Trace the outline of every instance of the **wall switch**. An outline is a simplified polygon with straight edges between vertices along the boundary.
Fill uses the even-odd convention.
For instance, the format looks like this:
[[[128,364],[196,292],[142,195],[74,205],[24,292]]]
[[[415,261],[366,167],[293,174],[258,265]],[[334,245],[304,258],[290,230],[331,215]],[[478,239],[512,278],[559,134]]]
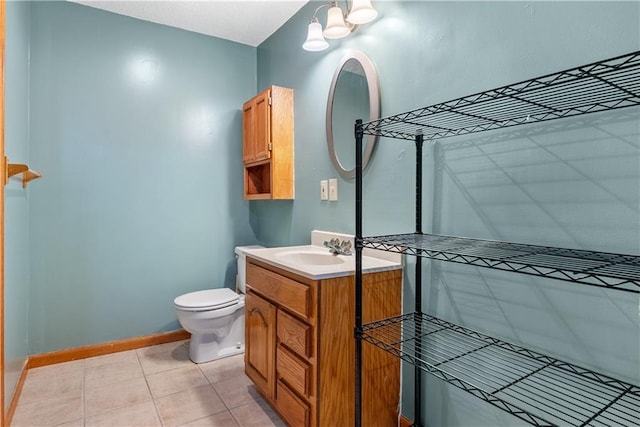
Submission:
[[[337,201],[338,199],[338,187],[337,180],[338,179],[334,178],[333,179],[329,179],[329,200],[332,201]]]
[[[326,180],[321,180],[320,183],[320,200],[328,200],[328,181]]]

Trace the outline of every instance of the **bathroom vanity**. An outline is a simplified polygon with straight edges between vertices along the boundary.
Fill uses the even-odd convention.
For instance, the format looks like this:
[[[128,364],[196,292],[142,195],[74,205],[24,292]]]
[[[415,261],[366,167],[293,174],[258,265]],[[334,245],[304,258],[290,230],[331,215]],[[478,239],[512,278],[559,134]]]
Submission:
[[[247,254],[246,279],[247,283],[245,328],[246,334],[245,371],[265,398],[289,425],[294,427],[354,425],[354,389],[355,349],[354,330],[355,318],[353,265],[339,265],[341,260],[353,264],[353,257],[336,257],[319,248],[308,252],[302,250],[278,252],[266,249]],[[397,426],[400,385],[400,359],[370,345],[363,345],[363,363],[368,369],[363,369],[363,426]],[[372,319],[401,315],[402,269],[401,263],[379,260],[368,260],[373,265],[363,277],[363,319]]]

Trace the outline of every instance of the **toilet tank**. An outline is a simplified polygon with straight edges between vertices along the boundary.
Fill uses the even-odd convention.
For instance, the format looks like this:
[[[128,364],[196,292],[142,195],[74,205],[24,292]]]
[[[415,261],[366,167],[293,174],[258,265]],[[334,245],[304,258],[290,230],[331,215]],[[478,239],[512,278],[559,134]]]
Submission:
[[[245,294],[246,284],[246,254],[245,250],[250,249],[258,249],[264,247],[257,245],[252,246],[240,246],[235,248],[235,253],[236,255],[237,265],[236,288],[237,292]]]

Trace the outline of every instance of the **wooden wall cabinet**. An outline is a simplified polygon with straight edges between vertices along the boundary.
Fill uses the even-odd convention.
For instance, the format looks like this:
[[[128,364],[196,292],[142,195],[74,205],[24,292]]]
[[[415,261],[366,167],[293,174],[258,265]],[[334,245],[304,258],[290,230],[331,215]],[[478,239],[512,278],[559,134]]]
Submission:
[[[247,257],[246,372],[259,390],[287,424],[293,427],[347,426],[354,424],[355,405],[354,386],[355,354],[354,326],[355,322],[354,287],[354,276],[350,276],[314,281]],[[363,426],[397,426],[400,386],[400,360],[386,352],[364,343],[363,348]],[[363,294],[365,298],[363,317],[369,321],[401,314],[401,287],[402,269],[364,275]],[[255,301],[260,301],[262,313],[267,306],[273,308],[275,315],[269,329],[251,313],[259,306]],[[264,343],[268,336],[272,338],[271,345]]]
[[[245,199],[294,199],[294,94],[292,89],[275,86],[270,87],[243,104],[243,137],[244,195]]]

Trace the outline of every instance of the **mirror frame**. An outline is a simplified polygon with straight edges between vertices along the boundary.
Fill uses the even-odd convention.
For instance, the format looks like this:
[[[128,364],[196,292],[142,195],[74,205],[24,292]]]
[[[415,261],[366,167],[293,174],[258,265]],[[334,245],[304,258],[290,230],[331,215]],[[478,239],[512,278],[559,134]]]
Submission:
[[[335,148],[335,143],[333,133],[333,123],[332,119],[333,111],[334,97],[339,75],[348,61],[353,59],[359,62],[364,71],[368,89],[369,103],[369,119],[363,118],[363,121],[371,121],[380,118],[380,97],[379,84],[376,70],[374,64],[363,52],[356,50],[351,50],[341,60],[335,70],[331,84],[327,101],[326,114],[326,132],[327,146],[332,163],[339,174],[346,180],[355,178],[355,166],[349,170],[344,167],[338,158]],[[365,135],[365,142],[363,156],[362,160],[363,164],[363,172],[367,168],[371,160],[378,137],[373,135]]]

